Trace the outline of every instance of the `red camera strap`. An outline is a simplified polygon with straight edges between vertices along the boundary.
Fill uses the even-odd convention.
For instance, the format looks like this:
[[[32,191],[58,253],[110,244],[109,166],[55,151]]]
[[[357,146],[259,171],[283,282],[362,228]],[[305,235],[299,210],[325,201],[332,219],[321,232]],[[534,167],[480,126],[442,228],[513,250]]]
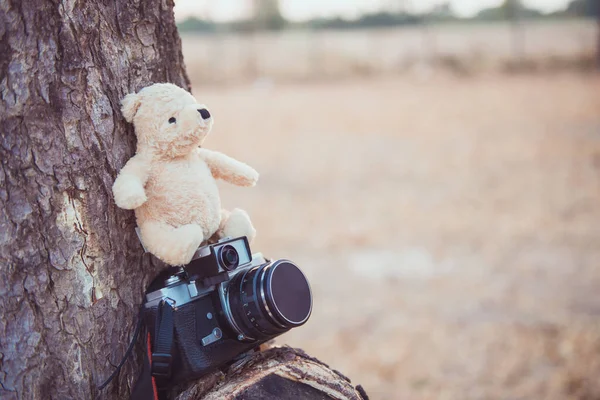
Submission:
[[[151,338],[149,332],[147,335],[147,341],[146,352],[143,363],[142,370],[132,390],[130,400],[160,400],[155,380],[151,373]]]
[[[151,380],[153,395],[153,400],[159,400],[155,377],[151,375]],[[149,333],[147,335],[147,352],[148,360],[152,359],[151,358],[152,353],[151,346],[151,337]],[[149,366],[151,371],[152,368],[151,363]]]
[[[153,347],[152,341],[152,337],[148,331],[146,341],[146,352],[143,363],[142,371],[133,388],[130,400],[145,400],[149,399],[158,400],[162,399],[161,393],[159,393],[155,375],[163,379],[169,379],[171,370],[171,356],[173,341],[174,330],[173,323],[173,308],[166,302],[161,302],[157,313],[156,326],[154,338],[155,343]]]

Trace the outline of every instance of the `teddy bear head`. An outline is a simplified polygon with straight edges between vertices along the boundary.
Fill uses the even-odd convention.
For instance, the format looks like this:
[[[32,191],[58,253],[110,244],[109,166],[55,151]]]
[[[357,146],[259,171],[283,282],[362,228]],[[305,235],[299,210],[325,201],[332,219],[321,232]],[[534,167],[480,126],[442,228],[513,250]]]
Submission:
[[[175,85],[168,83],[158,83],[143,88],[137,93],[129,94],[123,98],[121,111],[127,121],[133,123],[138,141],[138,147],[147,147],[162,156],[171,158],[184,156],[200,146],[212,128],[213,118],[205,105],[201,104],[187,91]]]

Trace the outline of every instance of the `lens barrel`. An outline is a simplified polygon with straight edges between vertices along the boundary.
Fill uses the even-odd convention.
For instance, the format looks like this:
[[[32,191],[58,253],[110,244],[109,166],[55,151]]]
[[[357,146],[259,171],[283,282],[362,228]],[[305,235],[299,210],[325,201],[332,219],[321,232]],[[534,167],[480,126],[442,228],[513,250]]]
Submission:
[[[312,308],[312,296],[309,283],[302,271],[294,264],[287,260],[278,260],[271,263],[253,267],[242,273],[237,274],[228,285],[228,307],[235,322],[234,324],[241,332],[245,338],[260,339],[282,333],[290,329],[304,324],[309,318]]]

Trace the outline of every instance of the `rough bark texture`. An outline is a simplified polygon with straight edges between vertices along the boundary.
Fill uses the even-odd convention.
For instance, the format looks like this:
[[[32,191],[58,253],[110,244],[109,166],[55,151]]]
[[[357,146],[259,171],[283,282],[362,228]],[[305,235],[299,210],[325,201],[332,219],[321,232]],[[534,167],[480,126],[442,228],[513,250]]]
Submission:
[[[599,71],[600,69],[600,7],[598,7],[596,18],[597,20],[597,51],[596,55],[597,67]]]
[[[125,123],[119,111],[119,101],[126,94],[154,82],[169,82],[188,87],[173,11],[173,0],[61,1],[35,0],[0,0],[0,316],[0,399],[81,399],[126,397],[138,366],[138,357],[127,363],[119,378],[100,395],[94,387],[112,372],[128,345],[145,284],[160,266],[144,255],[134,232],[135,220],[132,212],[117,209],[112,198],[111,187],[117,172],[135,151],[135,138],[131,126]]]
[[[349,379],[320,361],[305,354],[302,350],[285,347],[272,349],[254,354],[233,365],[226,373],[216,373],[205,379],[202,383],[194,385],[177,396],[175,400],[219,400],[223,399],[250,400],[292,400],[296,399],[317,400],[333,399],[344,400],[369,400],[361,386],[353,387]]]
[[[112,2],[25,0],[0,0],[0,399],[64,399],[127,398],[139,370],[142,345],[113,382],[101,393],[95,387],[111,374],[130,342],[145,287],[163,265],[145,254],[136,236],[134,214],[115,207],[110,188],[118,171],[135,152],[135,135],[119,113],[120,98],[153,82],[171,82],[189,89],[174,19],[172,0],[119,0]],[[227,376],[219,371],[190,386],[178,399],[215,398],[282,398],[286,397],[360,399],[360,395],[345,378],[297,350],[282,349],[257,354],[245,359],[244,366],[233,366]]]

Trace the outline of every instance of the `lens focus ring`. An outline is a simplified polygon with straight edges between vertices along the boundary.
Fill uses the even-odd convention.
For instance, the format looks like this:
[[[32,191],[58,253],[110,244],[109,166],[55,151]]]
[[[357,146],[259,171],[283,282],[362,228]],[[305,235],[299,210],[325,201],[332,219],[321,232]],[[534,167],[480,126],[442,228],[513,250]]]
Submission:
[[[230,292],[228,298],[232,315],[245,335],[252,337],[267,337],[282,333],[294,327],[304,324],[310,315],[312,308],[312,297],[309,284],[306,278],[299,268],[289,261],[279,260],[272,263],[254,267],[236,276],[229,285]]]

